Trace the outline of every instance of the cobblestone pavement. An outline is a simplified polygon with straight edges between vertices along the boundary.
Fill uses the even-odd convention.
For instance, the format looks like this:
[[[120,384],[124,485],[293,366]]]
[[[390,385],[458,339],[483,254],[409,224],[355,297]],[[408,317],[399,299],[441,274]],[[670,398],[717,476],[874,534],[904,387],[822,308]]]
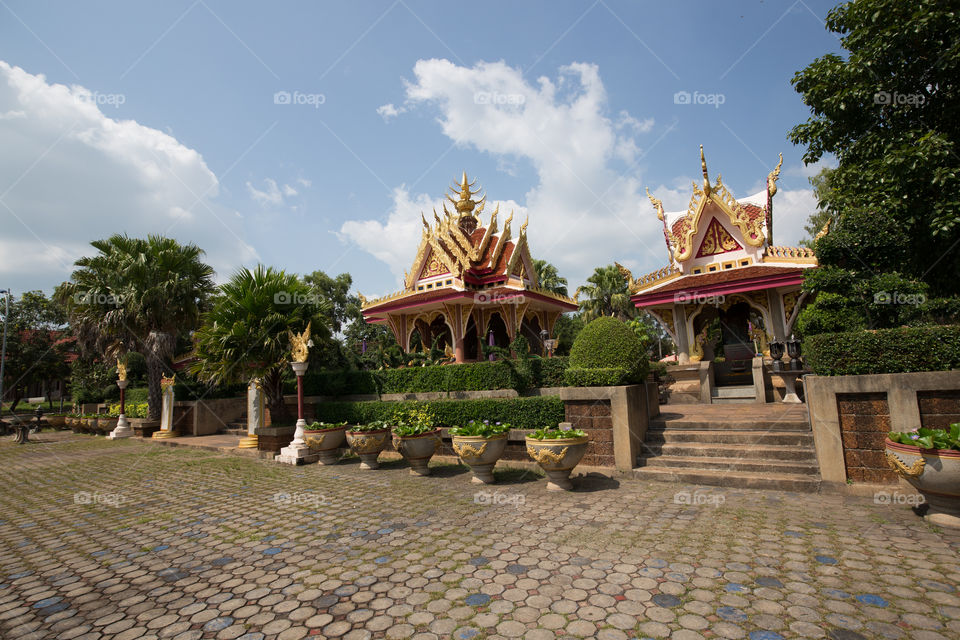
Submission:
[[[903,504],[876,504],[873,498],[721,490],[595,477],[580,480],[575,493],[547,493],[544,479],[518,471],[502,471],[499,486],[477,487],[463,467],[438,464],[432,477],[412,477],[403,462],[390,462],[381,471],[361,471],[354,460],[332,467],[287,467],[251,458],[63,433],[43,433],[42,442],[17,447],[8,437],[0,443],[0,553],[0,636],[7,639],[264,638],[577,638],[821,638],[960,638],[960,536],[930,528]]]

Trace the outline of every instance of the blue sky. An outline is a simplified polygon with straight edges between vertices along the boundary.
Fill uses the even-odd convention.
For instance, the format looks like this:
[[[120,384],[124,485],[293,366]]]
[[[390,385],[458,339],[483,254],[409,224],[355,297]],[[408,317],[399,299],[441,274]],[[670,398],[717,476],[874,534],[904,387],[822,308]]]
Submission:
[[[809,115],[789,79],[814,58],[840,48],[822,22],[834,2],[489,2],[297,2],[268,4],[209,0],[155,3],[3,2],[0,9],[0,287],[49,290],[69,276],[71,261],[90,251],[87,242],[119,230],[134,235],[163,233],[204,247],[221,280],[238,267],[262,262],[297,272],[351,272],[358,291],[372,296],[395,290],[420,238],[419,210],[429,212],[463,170],[478,179],[491,200],[528,218],[533,256],[553,261],[575,288],[597,266],[618,261],[643,274],[666,264],[665,247],[644,187],[663,199],[668,210],[684,209],[699,168],[698,144],[704,145],[712,178],[719,172],[737,197],[757,192],[782,151],[785,165],[775,205],[777,244],[795,244],[814,204],[800,154],[785,138],[789,129]],[[688,91],[694,104],[677,104],[676,93]]]

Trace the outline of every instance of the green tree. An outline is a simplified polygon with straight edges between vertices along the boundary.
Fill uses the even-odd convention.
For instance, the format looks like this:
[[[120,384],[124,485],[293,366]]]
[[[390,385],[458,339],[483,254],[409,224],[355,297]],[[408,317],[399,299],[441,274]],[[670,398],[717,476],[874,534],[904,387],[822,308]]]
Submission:
[[[290,418],[283,400],[283,382],[291,374],[289,331],[300,332],[311,322],[311,336],[315,342],[329,339],[327,303],[312,295],[312,289],[295,275],[259,265],[254,270],[242,269],[221,286],[208,313],[204,316],[202,325],[195,334],[195,353],[198,358],[190,370],[202,382],[216,385],[246,381],[253,377],[261,377],[268,407],[276,424]],[[317,354],[311,353],[312,361]]]
[[[539,286],[553,293],[564,296],[568,295],[568,282],[566,278],[560,277],[557,269],[554,265],[544,260],[536,259],[533,261]]]
[[[806,237],[798,243],[802,246],[813,249],[816,237],[824,230],[828,222],[833,223],[836,217],[834,212],[826,208],[819,207],[810,214],[804,228]],[[828,193],[829,188],[829,181],[832,169],[824,167],[818,174],[812,176],[809,180],[818,203],[831,201],[831,197]]]
[[[602,267],[597,267],[592,275],[587,279],[587,283],[577,289],[577,294],[581,313],[587,323],[601,316],[611,316],[625,321],[637,315],[637,310],[631,302],[628,284],[616,265],[612,264]]]
[[[960,240],[960,113],[960,47],[960,12],[956,3],[937,0],[856,0],[840,4],[827,15],[826,27],[838,35],[847,54],[821,56],[793,77],[792,83],[812,112],[808,121],[795,127],[789,134],[792,142],[806,145],[805,162],[812,163],[831,153],[839,165],[830,171],[820,197],[820,208],[836,216],[838,223],[855,210],[889,217],[897,223],[900,239],[907,249],[903,264],[891,262],[908,279],[928,282],[934,295],[955,295],[960,292],[960,253],[954,245]],[[855,257],[860,248],[849,244],[845,250]]]
[[[128,351],[140,353],[146,360],[150,419],[160,419],[160,379],[173,355],[178,333],[190,331],[197,327],[213,288],[213,269],[202,261],[204,252],[194,244],[181,244],[170,238],[156,236],[140,239],[117,234],[105,240],[98,240],[90,243],[99,253],[76,261],[71,280],[58,288],[57,297],[66,307],[71,325],[82,349],[104,355],[109,359]]]
[[[30,291],[23,294],[19,299],[12,297],[7,321],[7,344],[4,368],[4,395],[11,398],[10,412],[15,411],[16,407],[31,385],[39,384],[43,386],[45,395],[50,399],[47,383],[53,379],[64,378],[69,374],[69,367],[65,361],[68,344],[63,341],[65,318],[62,307],[48,298],[40,291]]]

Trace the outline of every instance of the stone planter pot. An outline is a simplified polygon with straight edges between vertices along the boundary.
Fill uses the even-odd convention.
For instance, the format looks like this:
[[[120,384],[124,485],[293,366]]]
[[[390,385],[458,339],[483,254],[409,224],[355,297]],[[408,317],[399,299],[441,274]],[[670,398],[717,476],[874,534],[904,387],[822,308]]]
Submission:
[[[918,447],[894,442],[887,438],[885,442],[885,452],[888,463],[897,473],[914,487],[924,496],[928,509],[923,517],[933,524],[955,528],[960,528],[960,451],[950,450],[922,449]]]
[[[143,438],[152,438],[152,435],[160,429],[160,420],[150,420],[146,418],[128,418],[128,424],[133,429],[135,436]]]
[[[393,436],[393,444],[396,449],[410,465],[410,475],[428,476],[430,472],[428,465],[430,458],[442,447],[442,441],[440,435],[440,428],[433,431],[415,436]]]
[[[107,435],[116,428],[118,423],[118,417],[102,417],[98,418],[97,431]]]
[[[47,415],[46,418],[50,427],[57,429],[63,429],[66,425],[66,417],[61,415]]]
[[[452,441],[453,450],[460,458],[463,463],[470,467],[473,474],[472,482],[489,484],[494,482],[493,469],[497,461],[502,455],[506,447],[508,434],[505,433],[488,438],[481,436],[453,436]]]
[[[378,456],[386,446],[390,437],[390,429],[383,429],[374,431],[353,432],[348,430],[344,434],[350,447],[361,459],[360,469],[379,469]]]
[[[339,449],[345,446],[345,431],[346,427],[333,427],[335,428],[312,430],[307,428],[304,432],[304,437],[311,452],[319,456],[318,463],[321,465],[327,465],[336,464],[339,460],[340,456]]]
[[[95,418],[86,417],[82,419],[82,432],[88,434],[94,434],[96,430],[97,419]]]
[[[572,471],[583,457],[590,440],[588,436],[569,438],[542,440],[535,439],[528,436],[525,440],[528,455],[539,464],[548,477],[547,490],[571,490],[573,486],[569,478]]]

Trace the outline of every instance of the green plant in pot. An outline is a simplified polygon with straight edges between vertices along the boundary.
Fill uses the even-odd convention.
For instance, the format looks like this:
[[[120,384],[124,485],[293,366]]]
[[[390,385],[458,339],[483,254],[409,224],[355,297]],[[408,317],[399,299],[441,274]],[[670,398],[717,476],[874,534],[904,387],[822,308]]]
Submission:
[[[442,443],[439,429],[436,425],[437,420],[435,415],[425,408],[413,406],[397,411],[393,417],[393,444],[396,449],[410,465],[412,475],[425,476],[431,474],[428,465],[430,459],[440,448]]]
[[[312,422],[304,431],[304,438],[311,452],[318,455],[318,464],[323,465],[336,464],[339,460],[341,448],[345,446],[346,440],[345,433],[347,422],[335,423]]]
[[[548,477],[547,490],[571,490],[573,486],[569,476],[574,468],[584,456],[590,441],[589,436],[583,431],[578,429],[566,430],[544,426],[526,437],[526,447],[528,455],[539,464]]]
[[[345,429],[346,440],[352,451],[358,455],[361,461],[360,469],[375,469],[379,468],[378,456],[386,446],[390,437],[390,428],[385,421],[375,421],[368,424],[360,425],[355,425]]]
[[[960,529],[960,423],[953,423],[946,429],[931,429],[922,427],[910,432],[890,432],[885,442],[885,453],[889,465],[924,496],[927,506],[925,518],[934,524]]]
[[[511,425],[507,423],[472,420],[462,427],[453,427],[449,430],[452,437],[452,447],[463,463],[470,467],[473,474],[472,482],[489,484],[494,482],[493,469],[497,461],[502,455],[505,449]]]

